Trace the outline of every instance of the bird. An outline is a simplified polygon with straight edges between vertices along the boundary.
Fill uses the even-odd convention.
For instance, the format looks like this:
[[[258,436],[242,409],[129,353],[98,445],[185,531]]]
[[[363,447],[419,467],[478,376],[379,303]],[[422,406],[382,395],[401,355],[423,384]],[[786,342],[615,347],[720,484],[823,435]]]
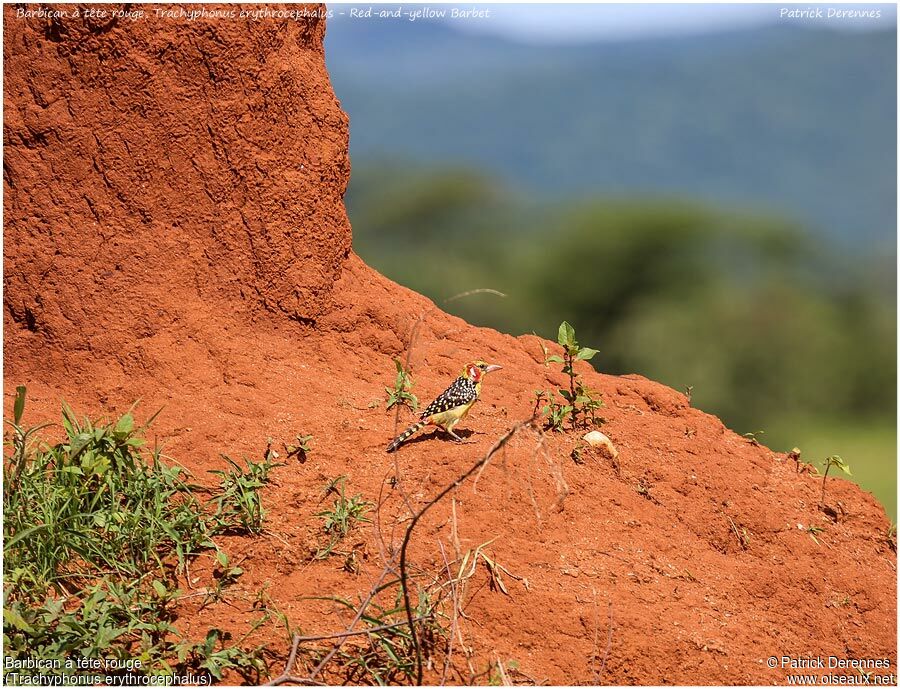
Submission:
[[[466,365],[461,373],[446,390],[425,408],[418,421],[394,439],[387,447],[387,452],[393,452],[413,435],[429,425],[437,426],[446,432],[458,443],[464,440],[452,431],[458,422],[463,420],[479,397],[483,378],[488,373],[502,369],[502,366],[479,360]]]

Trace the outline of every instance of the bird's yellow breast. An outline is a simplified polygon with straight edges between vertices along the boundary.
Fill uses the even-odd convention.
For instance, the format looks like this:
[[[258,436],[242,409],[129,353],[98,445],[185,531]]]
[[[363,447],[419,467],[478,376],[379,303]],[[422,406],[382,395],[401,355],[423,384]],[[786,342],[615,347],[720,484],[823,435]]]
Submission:
[[[451,427],[464,419],[474,404],[474,401],[467,404],[463,405],[435,414],[430,417],[431,423],[446,428]]]
[[[447,430],[452,432],[453,427],[465,418],[474,404],[478,399],[480,395],[481,385],[481,380],[475,383],[475,397],[469,402],[434,414],[429,417],[430,422]]]

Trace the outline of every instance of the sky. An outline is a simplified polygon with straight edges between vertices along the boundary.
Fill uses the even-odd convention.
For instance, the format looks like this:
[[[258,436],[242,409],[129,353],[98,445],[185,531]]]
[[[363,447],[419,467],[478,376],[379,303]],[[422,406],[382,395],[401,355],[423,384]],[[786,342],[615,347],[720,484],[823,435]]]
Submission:
[[[897,12],[894,4],[685,4],[480,4],[451,2],[425,6],[444,10],[448,16],[444,20],[458,30],[497,35],[523,42],[583,42],[601,40],[622,40],[645,37],[686,35],[782,23],[839,30],[862,30],[883,29],[896,25]],[[487,16],[454,18],[449,16],[454,8],[461,10],[489,10]],[[843,9],[858,12],[872,11],[879,16],[875,18],[838,16]],[[809,16],[789,16],[790,10],[812,10]],[[376,7],[401,7],[390,5],[372,5]],[[414,5],[402,6],[405,12]],[[346,11],[348,5],[339,8]]]

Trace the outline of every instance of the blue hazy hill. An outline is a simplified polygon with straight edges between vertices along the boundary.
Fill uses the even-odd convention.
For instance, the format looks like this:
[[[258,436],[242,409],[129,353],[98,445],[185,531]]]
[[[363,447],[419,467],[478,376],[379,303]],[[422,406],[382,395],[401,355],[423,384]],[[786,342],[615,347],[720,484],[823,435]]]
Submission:
[[[395,20],[359,21],[338,17],[328,23],[325,54],[335,91],[351,119],[351,153],[354,167],[376,166],[385,161],[474,167],[531,196],[548,198],[646,194],[680,196],[785,214],[851,247],[896,251],[896,31],[840,32],[782,25],[685,37],[585,44],[527,45],[492,36],[463,33],[446,24]]]

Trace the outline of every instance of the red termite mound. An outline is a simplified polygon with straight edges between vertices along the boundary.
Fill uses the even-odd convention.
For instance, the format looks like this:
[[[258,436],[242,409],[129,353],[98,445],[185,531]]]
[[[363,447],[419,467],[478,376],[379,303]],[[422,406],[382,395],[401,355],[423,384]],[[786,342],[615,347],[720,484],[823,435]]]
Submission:
[[[4,7],[4,394],[8,411],[15,384],[29,386],[28,422],[55,416],[61,397],[85,413],[121,412],[139,397],[146,413],[165,408],[153,427],[166,452],[199,476],[221,465],[220,453],[260,457],[270,437],[277,446],[303,433],[314,435],[308,461],[279,468],[263,497],[270,513],[265,535],[226,543],[246,572],[234,589],[250,597],[265,584],[275,604],[306,634],[337,632],[348,620],[345,610],[309,596],[363,596],[398,545],[409,516],[481,456],[515,421],[530,417],[534,390],[562,384],[561,374],[546,367],[536,337],[515,338],[469,325],[369,269],[350,250],[351,234],[341,199],[349,179],[348,122],[332,92],[325,66],[321,6],[104,5],[107,16],[89,16],[90,5]],[[887,539],[890,523],[874,499],[849,482],[829,479],[825,507],[819,506],[820,479],[798,471],[791,461],[736,435],[674,391],[637,376],[605,377],[583,365],[581,372],[606,402],[604,431],[620,449],[616,462],[585,449],[578,464],[570,457],[580,434],[518,432],[477,479],[462,484],[418,525],[410,552],[417,576],[436,575],[481,544],[503,571],[479,564],[458,597],[467,617],[456,619],[455,645],[446,673],[440,660],[426,675],[427,681],[486,682],[499,659],[511,681],[598,683],[770,684],[787,680],[781,656],[896,660],[896,557]],[[384,413],[384,387],[393,381],[392,357],[408,353],[420,397],[435,396],[467,359],[482,358],[505,365],[486,382],[483,400],[464,424],[474,432],[463,446],[429,436],[388,457],[383,448],[397,428],[394,413]],[[322,486],[338,475],[347,475],[348,491],[384,501],[376,524],[356,529],[347,560],[311,558],[321,540]],[[210,626],[245,631],[252,614],[231,604],[205,607],[186,600],[178,626],[199,636]],[[243,9],[295,13],[288,17],[240,18]],[[269,646],[286,656],[286,641],[272,632]],[[507,591],[487,586],[498,573]]]

